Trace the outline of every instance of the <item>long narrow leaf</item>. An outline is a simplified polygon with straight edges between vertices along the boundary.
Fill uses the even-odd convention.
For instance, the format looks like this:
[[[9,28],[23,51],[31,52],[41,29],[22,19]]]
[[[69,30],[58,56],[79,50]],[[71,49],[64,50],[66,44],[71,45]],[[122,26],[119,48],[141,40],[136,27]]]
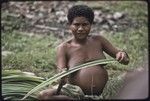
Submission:
[[[19,80],[17,81],[25,80],[29,80],[37,82],[41,82],[42,80],[42,78],[41,77],[29,76],[15,75],[10,75],[12,76],[8,76],[2,77],[2,80],[8,80],[6,79],[11,80],[11,78],[14,82],[15,80],[14,79],[15,77],[16,81]],[[41,79],[41,80],[40,81],[40,79]]]
[[[10,99],[15,101],[19,100],[34,87],[43,82],[44,80],[44,78],[40,77],[36,77],[38,76],[34,75],[34,73],[28,72],[23,72],[19,70],[3,70],[2,73],[3,73],[2,76],[2,95],[4,99]],[[26,100],[29,100],[36,99],[36,95],[38,92],[35,93],[29,96]]]
[[[43,82],[29,91],[21,100],[23,100],[33,93],[46,86],[51,84],[55,81],[61,78],[74,72],[81,69],[91,67],[97,65],[104,64],[113,63],[111,62],[116,62],[116,60],[112,59],[100,59],[102,60],[97,60],[90,62],[85,63],[74,67],[68,70],[69,71],[64,71],[55,75],[47,80]]]

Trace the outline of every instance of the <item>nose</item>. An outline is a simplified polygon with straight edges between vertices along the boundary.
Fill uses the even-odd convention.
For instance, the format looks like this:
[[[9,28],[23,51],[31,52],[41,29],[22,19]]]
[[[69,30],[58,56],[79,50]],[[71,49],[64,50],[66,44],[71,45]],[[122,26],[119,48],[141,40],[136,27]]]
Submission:
[[[83,31],[83,26],[79,26],[78,31]]]

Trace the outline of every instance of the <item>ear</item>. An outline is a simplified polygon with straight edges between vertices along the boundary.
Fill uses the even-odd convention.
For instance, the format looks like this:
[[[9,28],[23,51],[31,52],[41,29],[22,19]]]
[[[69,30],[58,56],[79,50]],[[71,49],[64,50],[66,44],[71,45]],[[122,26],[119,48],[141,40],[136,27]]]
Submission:
[[[69,33],[72,33],[71,28],[71,24],[69,23],[67,23],[67,28]]]
[[[67,22],[67,25],[69,25],[69,22]]]
[[[65,24],[68,26],[72,25],[68,22]]]
[[[71,26],[71,25],[68,21],[66,24],[66,25],[69,30]]]

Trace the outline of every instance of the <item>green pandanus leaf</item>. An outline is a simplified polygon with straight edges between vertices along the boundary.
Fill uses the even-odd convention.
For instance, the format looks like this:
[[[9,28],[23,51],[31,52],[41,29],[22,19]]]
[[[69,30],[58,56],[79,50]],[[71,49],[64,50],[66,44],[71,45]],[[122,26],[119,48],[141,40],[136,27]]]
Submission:
[[[32,94],[37,91],[46,86],[51,84],[59,79],[68,75],[74,72],[84,68],[89,68],[96,65],[108,64],[109,63],[118,62],[116,60],[112,59],[99,59],[101,60],[96,60],[82,64],[71,68],[69,70],[65,71],[62,72],[57,74],[50,78],[45,81],[44,81],[40,84],[29,91],[22,99],[23,101],[25,99]]]
[[[43,82],[44,80],[44,78],[40,77],[36,77],[38,76],[34,75],[34,73],[28,72],[23,72],[19,70],[3,70],[2,73],[2,95],[5,101],[6,100],[10,100],[8,99],[16,101],[20,99],[34,87]],[[37,99],[36,96],[36,94],[33,94],[29,96],[28,99],[25,99],[28,100],[30,99],[31,100]],[[36,93],[38,93],[37,91]]]

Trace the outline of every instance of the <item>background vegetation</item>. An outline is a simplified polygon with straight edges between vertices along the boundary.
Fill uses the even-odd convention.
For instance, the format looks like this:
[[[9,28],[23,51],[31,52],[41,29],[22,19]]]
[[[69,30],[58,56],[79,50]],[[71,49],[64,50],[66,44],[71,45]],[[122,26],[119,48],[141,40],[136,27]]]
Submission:
[[[2,51],[2,71],[8,69],[18,69],[22,71],[26,71],[35,73],[38,76],[45,77],[43,78],[48,78],[52,76],[56,73],[55,63],[55,59],[56,55],[55,50],[58,44],[60,44],[63,40],[67,39],[65,35],[61,38],[56,37],[58,36],[52,33],[48,34],[35,34],[37,33],[30,34],[27,32],[18,30],[18,28],[24,25],[23,21],[19,19],[13,20],[13,18],[8,16],[6,10],[2,10],[2,22],[6,22],[7,20],[7,25],[6,23],[2,23],[5,28],[1,30],[2,34],[1,33]],[[99,9],[108,10],[109,8],[110,12],[108,13],[117,12],[125,12],[128,19],[131,19],[128,23],[128,27],[124,30],[112,32],[111,30],[105,31],[102,35],[106,37],[115,46],[125,50],[129,55],[130,59],[130,63],[126,66],[118,63],[114,64],[111,64],[105,68],[108,70],[109,76],[109,81],[101,97],[107,99],[105,98],[109,98],[117,93],[117,89],[120,88],[123,80],[122,78],[122,74],[127,71],[134,69],[141,66],[144,62],[144,58],[147,57],[148,53],[148,24],[147,15],[148,17],[147,8],[147,4],[146,2],[138,1],[126,1],[120,2],[122,1],[107,2],[101,1],[97,3],[91,1],[91,3],[87,2],[84,2],[78,1],[76,2],[72,2],[72,4],[79,3],[77,4],[84,3],[85,3],[90,6],[95,10]],[[109,55],[108,58],[110,58]]]

